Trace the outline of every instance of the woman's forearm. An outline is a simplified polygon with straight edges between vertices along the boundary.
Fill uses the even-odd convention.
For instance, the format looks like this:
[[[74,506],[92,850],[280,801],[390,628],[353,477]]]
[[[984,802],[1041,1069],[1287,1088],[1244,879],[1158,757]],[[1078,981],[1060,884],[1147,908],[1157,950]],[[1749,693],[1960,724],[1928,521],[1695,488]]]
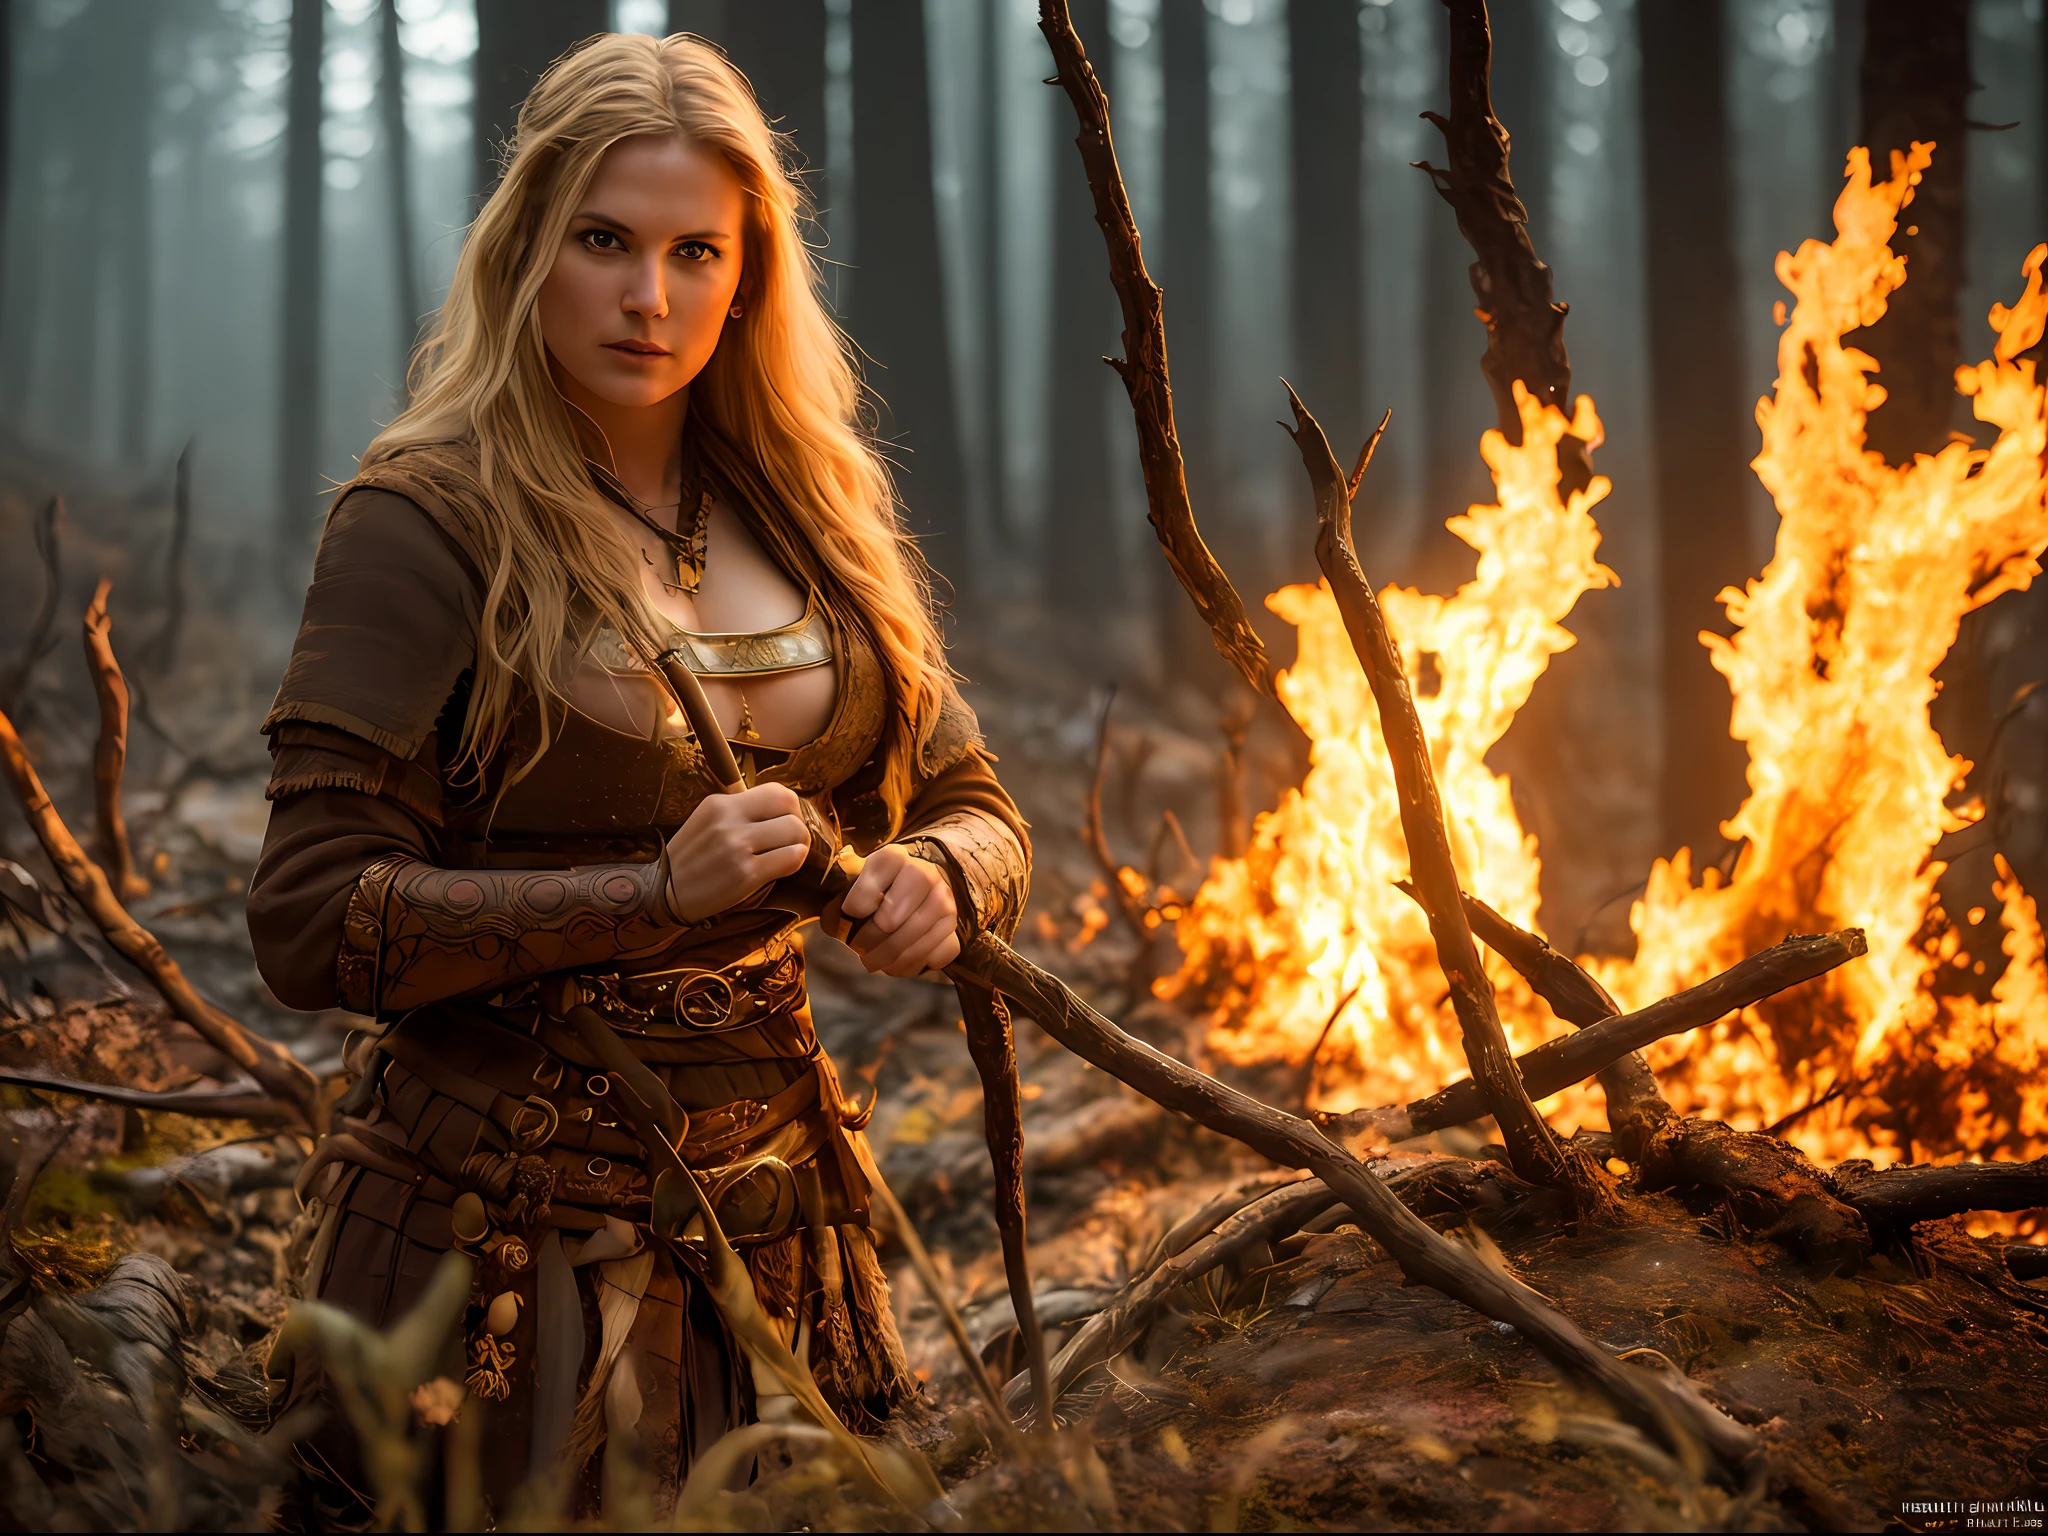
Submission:
[[[349,900],[336,967],[337,991],[343,1006],[364,1013],[400,1010],[455,996],[488,992],[534,976],[658,950],[672,941],[682,925],[668,907],[664,862],[536,871],[450,870],[394,854],[365,868]]]

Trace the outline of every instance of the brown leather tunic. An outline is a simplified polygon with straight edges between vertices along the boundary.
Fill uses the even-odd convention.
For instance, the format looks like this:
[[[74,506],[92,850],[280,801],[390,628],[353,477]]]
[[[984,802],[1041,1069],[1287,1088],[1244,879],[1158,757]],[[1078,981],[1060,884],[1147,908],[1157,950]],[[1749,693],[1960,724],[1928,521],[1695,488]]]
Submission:
[[[378,1324],[403,1314],[456,1236],[457,1201],[482,1200],[489,1232],[464,1244],[480,1255],[469,1382],[492,1401],[493,1487],[501,1496],[562,1451],[591,1479],[595,1445],[627,1437],[668,1498],[696,1452],[750,1413],[751,1379],[691,1270],[647,1239],[649,1184],[642,1148],[598,1063],[542,1002],[568,976],[690,1114],[681,1156],[698,1172],[751,1269],[764,1306],[803,1345],[826,1398],[856,1427],[872,1427],[913,1391],[866,1225],[869,1188],[857,1126],[810,1023],[798,929],[816,901],[788,883],[707,922],[681,925],[667,911],[661,849],[714,784],[694,741],[678,730],[631,736],[571,709],[533,769],[510,783],[509,765],[530,756],[538,722],[529,705],[505,754],[468,776],[452,768],[474,663],[482,581],[462,500],[477,493],[463,444],[392,460],[340,497],[323,538],[298,643],[266,729],[274,753],[271,824],[248,904],[258,963],[275,994],[295,1007],[345,1006],[376,1016],[382,1033],[351,1052],[364,1074],[300,1181],[323,1215],[306,1290]],[[864,853],[890,834],[878,787],[888,691],[867,629],[789,517],[741,473],[717,488],[795,583],[816,591],[833,630],[838,699],[826,732],[758,776],[785,781]],[[1029,880],[1027,829],[980,751],[972,714],[951,690],[938,724],[919,748],[917,788],[897,838],[948,869],[965,922],[1013,931]],[[480,1334],[485,1305],[508,1289],[522,1300],[517,1323],[503,1339]],[[325,1456],[346,1477],[347,1446]]]

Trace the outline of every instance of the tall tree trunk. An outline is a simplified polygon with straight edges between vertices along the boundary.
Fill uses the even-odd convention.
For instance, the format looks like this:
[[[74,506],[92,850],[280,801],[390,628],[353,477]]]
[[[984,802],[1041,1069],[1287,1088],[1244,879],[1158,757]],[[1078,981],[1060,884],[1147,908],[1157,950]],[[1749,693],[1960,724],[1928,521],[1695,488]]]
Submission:
[[[321,141],[324,116],[323,73],[325,0],[293,0],[289,31],[284,203],[278,515],[281,523],[278,550],[280,580],[289,592],[303,580],[317,509],[321,411],[324,169]]]
[[[806,188],[815,207],[823,207],[826,192],[824,181],[828,154],[825,114],[826,71],[825,54],[827,18],[824,0],[755,0],[730,10],[725,22],[723,41],[731,60],[747,75],[765,114],[777,130],[793,137]],[[677,14],[683,7],[671,4],[671,27],[682,31]]]
[[[1176,420],[1190,498],[1225,567],[1242,569],[1246,542],[1226,498],[1217,448],[1215,247],[1213,228],[1209,18],[1203,5],[1164,5],[1160,13],[1164,101],[1162,238],[1151,266],[1164,292]],[[1221,684],[1230,675],[1215,654],[1205,625],[1163,563],[1155,568],[1155,593],[1162,654],[1170,674],[1185,667]]]
[[[399,315],[398,330],[401,399],[406,394],[404,379],[423,315],[424,304],[421,288],[410,169],[410,145],[405,106],[405,62],[396,0],[380,0],[380,50],[379,105],[386,152],[395,283]]]
[[[1297,390],[1338,440],[1363,439],[1368,428],[1362,390],[1363,296],[1361,208],[1363,106],[1358,0],[1288,0],[1293,201],[1292,322]]]
[[[475,186],[485,194],[498,180],[501,151],[514,132],[520,105],[536,80],[554,60],[580,41],[610,28],[610,7],[606,0],[484,0],[476,7],[478,34],[474,65]]]
[[[964,472],[959,444],[933,180],[925,29],[922,0],[864,0],[852,10],[855,232],[857,255],[848,320],[851,333],[872,360],[868,382],[881,407],[881,433],[897,465],[900,492],[929,561],[966,593],[974,583],[963,533]]]
[[[126,463],[140,467],[149,455],[155,342],[153,181],[150,164],[154,148],[154,49],[162,12],[150,6],[127,14],[110,36],[116,79],[110,111],[117,125],[109,140],[113,153],[104,175],[115,191],[101,211],[113,255],[110,274],[116,312],[122,314],[118,398],[119,449]]]
[[[1118,568],[1111,483],[1106,392],[1109,374],[1101,359],[1116,349],[1118,314],[1113,291],[1105,280],[1105,254],[1089,188],[1074,159],[1074,119],[1067,111],[1053,111],[1054,290],[1048,428],[1051,468],[1042,553],[1042,588],[1049,609],[1100,620],[1126,597]],[[1114,104],[1107,0],[1076,0],[1069,9],[1074,28]]]
[[[1497,116],[1511,131],[1517,191],[1528,214],[1531,231],[1539,246],[1544,243],[1552,162],[1548,75],[1555,44],[1547,34],[1546,18],[1550,10],[1549,0],[1491,0],[1489,12],[1494,40],[1492,95]]]
[[[1901,219],[1902,229],[1892,245],[1907,260],[1907,283],[1892,295],[1886,315],[1857,342],[1879,360],[1887,401],[1868,420],[1868,443],[1893,463],[1907,462],[1915,452],[1933,453],[1945,444],[1958,415],[1953,373],[1961,360],[1958,308],[1965,277],[1965,209],[1969,31],[1969,0],[1866,0],[1860,79],[1861,140],[1870,147],[1875,176],[1887,175],[1890,153],[1919,140],[1937,145],[1932,163]]]
[[[1007,126],[1002,85],[1005,25],[1001,7],[987,6],[981,11],[978,61],[980,100],[980,249],[983,430],[982,437],[987,517],[997,550],[1004,559],[1013,555],[1016,541],[1008,481],[1009,452],[1006,331],[1007,291],[1004,263],[1004,148]]]
[[[1693,0],[1685,5],[1647,5],[1640,9],[1651,408],[1656,466],[1663,719],[1662,830],[1665,848],[1688,847],[1708,859],[1720,848],[1719,823],[1740,807],[1747,754],[1728,734],[1731,695],[1697,637],[1701,631],[1731,632],[1716,594],[1750,575],[1744,476],[1746,426],[1724,62],[1724,0]]]

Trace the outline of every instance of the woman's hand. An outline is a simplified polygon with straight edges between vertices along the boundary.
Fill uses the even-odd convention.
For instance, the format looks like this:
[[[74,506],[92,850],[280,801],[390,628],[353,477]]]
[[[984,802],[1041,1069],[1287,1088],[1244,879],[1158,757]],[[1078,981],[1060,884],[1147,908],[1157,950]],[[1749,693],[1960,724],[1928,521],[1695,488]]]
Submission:
[[[768,884],[798,872],[809,850],[809,836],[797,794],[781,783],[764,783],[735,794],[708,794],[667,844],[669,876],[667,896],[671,911],[682,921],[695,922],[721,913]]]
[[[858,954],[868,972],[910,978],[949,965],[961,953],[956,930],[958,914],[950,883],[943,869],[893,843],[869,856],[858,878],[833,910],[827,909],[826,920]]]

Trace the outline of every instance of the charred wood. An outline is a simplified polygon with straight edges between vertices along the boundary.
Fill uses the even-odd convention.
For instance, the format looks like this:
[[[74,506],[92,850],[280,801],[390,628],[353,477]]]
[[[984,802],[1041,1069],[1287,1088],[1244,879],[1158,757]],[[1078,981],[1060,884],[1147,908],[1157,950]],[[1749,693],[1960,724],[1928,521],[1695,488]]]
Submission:
[[[1916,1223],[1972,1211],[2019,1211],[2048,1207],[2048,1158],[2021,1163],[1975,1162],[1936,1166],[1910,1166],[1878,1171],[1862,1160],[1843,1163],[1829,1171],[1842,1200],[1857,1211],[1877,1234],[1888,1234]]]
[[[1443,168],[1418,162],[1457,217],[1458,227],[1478,258],[1469,270],[1473,292],[1489,338],[1481,366],[1494,397],[1499,427],[1512,443],[1521,441],[1520,416],[1512,392],[1518,381],[1539,401],[1569,415],[1571,371],[1561,332],[1568,307],[1553,300],[1552,271],[1537,257],[1527,227],[1527,213],[1509,174],[1509,136],[1493,112],[1490,94],[1492,40],[1485,0],[1444,0],[1449,14],[1450,114],[1424,113],[1444,134],[1447,162]],[[1559,444],[1560,493],[1567,496],[1591,483],[1589,446],[1568,435]]]

